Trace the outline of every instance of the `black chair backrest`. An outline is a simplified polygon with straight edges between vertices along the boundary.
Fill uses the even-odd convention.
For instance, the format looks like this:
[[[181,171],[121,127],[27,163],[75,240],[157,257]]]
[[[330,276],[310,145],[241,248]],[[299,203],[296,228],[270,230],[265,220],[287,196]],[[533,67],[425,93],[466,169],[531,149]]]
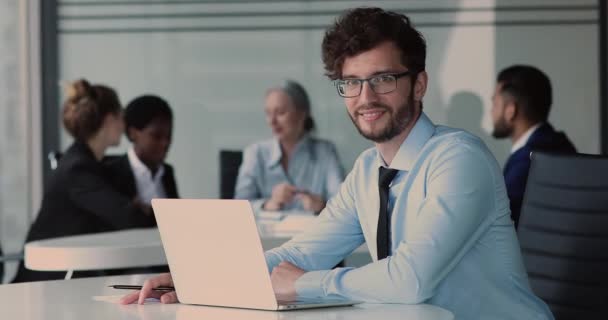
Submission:
[[[534,152],[532,159],[518,230],[518,235],[525,264],[533,291],[549,305],[557,320],[566,319],[608,319],[606,308],[608,304],[608,157],[577,154],[569,155],[543,154]]]
[[[219,160],[220,162],[220,199],[230,199],[234,198],[235,187],[238,174],[240,166],[242,162],[242,151],[226,150],[220,150]]]

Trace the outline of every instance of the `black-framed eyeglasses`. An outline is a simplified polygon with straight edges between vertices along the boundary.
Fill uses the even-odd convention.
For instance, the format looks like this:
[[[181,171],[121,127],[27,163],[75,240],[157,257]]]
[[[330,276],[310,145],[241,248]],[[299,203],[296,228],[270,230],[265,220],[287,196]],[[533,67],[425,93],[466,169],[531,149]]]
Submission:
[[[363,83],[367,81],[373,91],[378,94],[384,94],[389,93],[395,90],[397,86],[397,79],[413,74],[410,70],[399,73],[394,73],[382,74],[372,77],[364,79],[340,79],[335,81],[335,85],[340,96],[342,97],[349,98],[359,96],[362,90]]]

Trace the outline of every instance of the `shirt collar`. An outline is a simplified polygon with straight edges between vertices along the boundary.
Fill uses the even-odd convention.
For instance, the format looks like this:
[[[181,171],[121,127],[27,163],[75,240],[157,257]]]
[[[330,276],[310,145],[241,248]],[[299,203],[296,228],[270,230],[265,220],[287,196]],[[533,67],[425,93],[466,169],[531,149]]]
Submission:
[[[137,176],[145,175],[150,177],[152,180],[157,179],[164,174],[164,167],[162,164],[159,168],[156,173],[156,175],[152,176],[152,173],[146,165],[140,160],[135,152],[133,147],[131,146],[128,151],[127,156],[132,169]]]
[[[543,123],[537,123],[537,124],[529,128],[513,145],[511,149],[511,154],[515,153],[517,151],[526,145],[531,136],[542,124]]]
[[[280,143],[278,139],[274,137],[272,148],[270,152],[270,158],[268,163],[268,167],[272,167],[280,164],[282,156],[282,152]],[[294,154],[300,149],[305,147],[309,145],[311,140],[311,137],[309,133],[305,133],[296,145],[294,150]]]
[[[392,161],[390,168],[406,171],[410,171],[420,152],[426,143],[433,135],[435,131],[435,126],[429,118],[428,118],[423,111],[416,123],[400,147]],[[379,152],[377,154],[378,166],[386,166],[386,164]]]

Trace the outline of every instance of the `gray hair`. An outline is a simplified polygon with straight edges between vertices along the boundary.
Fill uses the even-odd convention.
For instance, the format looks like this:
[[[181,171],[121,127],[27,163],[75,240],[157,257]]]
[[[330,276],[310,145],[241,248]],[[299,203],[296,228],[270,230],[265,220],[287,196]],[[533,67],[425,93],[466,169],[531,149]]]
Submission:
[[[310,114],[310,102],[306,90],[298,83],[292,80],[286,80],[280,88],[288,94],[291,98],[295,105],[298,110],[303,111]]]
[[[269,92],[273,90],[281,90],[285,92],[290,97],[293,102],[295,106],[296,110],[304,112],[308,115],[306,120],[304,129],[308,132],[314,129],[315,125],[311,115],[311,110],[310,101],[307,93],[303,86],[296,81],[287,79],[279,86],[271,88]]]

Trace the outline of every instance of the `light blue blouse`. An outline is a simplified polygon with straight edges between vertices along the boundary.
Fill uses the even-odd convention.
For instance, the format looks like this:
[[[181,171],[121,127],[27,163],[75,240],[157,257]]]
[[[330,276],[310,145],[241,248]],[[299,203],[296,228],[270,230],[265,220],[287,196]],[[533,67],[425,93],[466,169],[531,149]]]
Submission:
[[[305,135],[296,146],[288,164],[287,173],[281,165],[282,151],[278,139],[271,139],[252,144],[245,149],[243,157],[243,162],[239,170],[236,186],[235,199],[250,199],[255,212],[260,210],[264,202],[271,198],[272,190],[275,185],[285,182],[293,185],[300,189],[322,196],[326,201],[338,192],[340,185],[344,179],[344,171],[340,163],[335,147],[331,142]],[[284,210],[303,210],[302,203],[295,199],[293,202],[285,206]]]
[[[282,246],[268,251],[266,255],[269,271],[281,261],[289,261],[307,271],[296,283],[297,296],[304,298],[341,297],[370,302],[415,304],[424,303],[440,306],[453,312],[456,318],[469,320],[502,319],[554,319],[547,305],[533,293],[529,285],[513,223],[510,218],[509,202],[502,173],[495,159],[480,139],[463,131],[434,125],[423,113],[395,156],[389,167],[400,170],[390,185],[389,206],[392,210],[391,221],[391,256],[377,261],[376,238],[379,209],[378,168],[386,165],[375,147],[363,152],[336,196],[332,198],[311,227]],[[374,262],[359,268],[331,268],[362,244],[366,242]]]

